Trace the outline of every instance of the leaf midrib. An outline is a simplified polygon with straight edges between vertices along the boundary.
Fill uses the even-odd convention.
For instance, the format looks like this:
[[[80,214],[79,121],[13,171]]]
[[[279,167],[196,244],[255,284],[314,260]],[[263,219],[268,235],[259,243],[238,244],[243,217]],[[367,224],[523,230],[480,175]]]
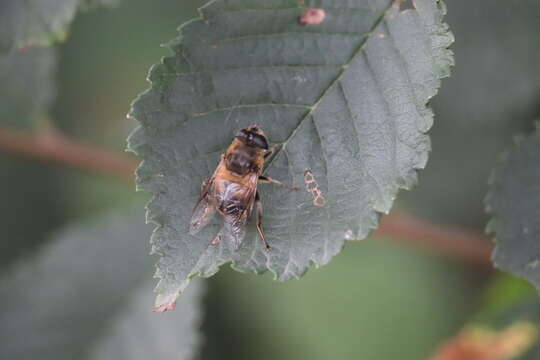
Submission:
[[[349,66],[363,50],[365,45],[372,35],[374,31],[386,17],[387,13],[393,6],[394,2],[390,1],[388,5],[377,19],[356,48],[351,56],[345,63],[341,65],[341,69],[335,78],[322,93],[315,103],[311,106],[309,111],[304,115],[293,129],[290,135],[280,144],[281,146],[275,152],[271,158],[266,163],[263,173],[264,175],[272,165],[275,160],[285,149],[289,142],[298,132],[305,120],[310,118],[316,110],[327,94],[341,79],[343,75],[348,69]]]

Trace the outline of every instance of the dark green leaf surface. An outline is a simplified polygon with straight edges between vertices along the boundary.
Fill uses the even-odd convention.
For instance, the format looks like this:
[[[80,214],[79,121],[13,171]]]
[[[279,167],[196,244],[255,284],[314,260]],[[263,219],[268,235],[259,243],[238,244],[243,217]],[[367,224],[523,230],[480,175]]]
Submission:
[[[134,355],[125,352],[131,349],[146,353],[152,349],[162,348],[153,354],[152,359],[171,359],[170,354],[185,354],[181,359],[188,359],[198,341],[195,326],[199,317],[198,300],[200,292],[200,285],[190,288],[185,297],[178,301],[178,314],[172,313],[169,319],[150,312],[152,305],[149,278],[152,269],[151,261],[146,253],[144,238],[150,234],[150,228],[142,224],[142,213],[120,216],[111,214],[108,219],[83,226],[75,224],[62,232],[36,256],[25,259],[0,278],[0,296],[2,304],[0,311],[0,358],[13,360],[24,359],[85,359],[95,343],[94,359],[135,359]],[[152,336],[145,336],[143,340],[139,339],[146,332],[152,332]]]
[[[67,30],[69,25],[73,19],[79,6],[83,8],[93,7],[101,5],[115,5],[119,0],[6,0],[0,1],[0,53],[15,48],[23,48],[36,45],[48,45],[55,41],[63,40],[67,35]]]
[[[211,276],[225,262],[232,261],[237,270],[259,272],[270,270],[281,280],[300,277],[311,264],[324,265],[342,249],[345,238],[363,238],[377,225],[380,213],[388,212],[400,188],[410,188],[416,181],[416,170],[425,166],[430,145],[426,133],[431,126],[433,115],[425,104],[436,93],[441,78],[448,75],[453,59],[447,48],[453,39],[442,19],[445,11],[442,1],[416,0],[414,10],[402,11],[389,0],[349,1],[340,7],[329,1],[306,1],[306,6],[324,8],[327,17],[321,25],[299,26],[296,18],[306,9],[293,0],[253,1],[231,0],[212,2],[202,9],[202,17],[183,26],[180,37],[170,44],[175,53],[150,71],[152,87],[137,99],[129,115],[142,123],[130,138],[130,148],[145,159],[138,171],[138,187],[154,194],[147,217],[158,225],[152,239],[154,252],[161,255],[157,273],[161,280],[158,286],[158,306],[172,302],[194,275]],[[282,144],[280,151],[268,165],[267,174],[284,182],[304,188],[304,171],[312,172],[327,200],[324,208],[314,206],[311,194],[303,190],[292,193],[284,189],[262,185],[261,190],[265,211],[265,232],[274,250],[266,253],[251,224],[246,238],[238,251],[233,251],[229,244],[210,245],[221,224],[217,220],[196,236],[187,233],[191,211],[197,200],[202,180],[210,176],[236,130],[256,123],[265,130],[271,142]]]
[[[48,48],[34,48],[23,51],[14,51],[4,54],[0,54],[0,124],[10,126],[27,127],[33,124],[41,117],[45,116],[48,107],[55,97],[54,74],[56,62],[53,50]]]
[[[111,7],[118,6],[120,2],[120,0],[79,0],[79,5],[82,10],[95,9],[93,8],[104,7]]]
[[[540,244],[538,240],[540,236],[539,206],[540,202],[540,164],[538,160],[540,155],[540,135],[537,124],[535,133],[527,137],[516,137],[514,146],[504,154],[499,168],[495,170],[490,179],[490,190],[486,198],[486,209],[493,217],[487,226],[487,231],[495,234],[496,247],[493,256],[496,266],[517,276],[525,278],[540,289]]]

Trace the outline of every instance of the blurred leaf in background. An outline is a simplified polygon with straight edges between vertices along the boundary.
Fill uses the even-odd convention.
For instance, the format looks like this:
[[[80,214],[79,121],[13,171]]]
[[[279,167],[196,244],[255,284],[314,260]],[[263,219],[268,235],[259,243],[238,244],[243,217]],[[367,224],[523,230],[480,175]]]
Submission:
[[[29,0],[25,1],[13,0],[3,0],[0,4],[0,53],[14,49],[20,49],[35,46],[47,46],[56,41],[62,41],[67,37],[69,25],[73,19],[78,8],[87,9],[105,5],[110,6],[118,4],[119,0]]]
[[[21,128],[30,128],[37,123],[47,118],[47,112],[56,95],[55,77],[56,73],[56,57],[52,48],[32,48],[21,51],[12,51],[5,53],[0,53],[0,125]]]
[[[2,301],[0,312],[0,359],[131,359],[150,353],[157,359],[191,359],[199,340],[196,334],[200,316],[201,283],[185,294],[178,303],[178,310],[166,317],[150,314],[152,293],[150,285],[152,269],[151,260],[147,253],[144,238],[149,235],[150,228],[143,224],[141,212],[126,215],[110,214],[102,220],[84,224],[73,225],[59,233],[37,255],[24,258],[0,278],[0,297]]]
[[[104,145],[123,151],[127,143],[121,139],[134,128],[135,122],[126,119],[129,105],[136,95],[147,87],[146,76],[150,67],[157,59],[168,54],[168,50],[159,45],[176,35],[176,28],[184,21],[197,15],[196,8],[205,2],[201,0],[161,0],[154,2],[139,0],[122,1],[114,10],[93,11],[78,16],[71,29],[70,40],[60,48],[59,92],[63,95],[57,101],[53,114],[59,126],[68,134],[88,140],[95,144]],[[139,30],[144,24],[144,31]]]
[[[0,51],[5,51],[39,45],[41,46],[48,45],[55,41],[62,40],[67,36],[67,29],[68,25],[72,20],[77,9],[78,0],[27,1],[5,0],[0,3]]]
[[[419,185],[410,192],[403,192],[398,199],[401,205],[420,215],[441,223],[456,223],[479,229],[484,227],[488,217],[484,214],[483,199],[487,191],[487,180],[499,154],[511,143],[511,138],[514,133],[532,129],[532,122],[540,113],[540,61],[540,47],[533,45],[540,36],[540,2],[533,0],[491,0],[477,1],[453,0],[448,2],[448,14],[446,18],[457,40],[451,49],[455,52],[456,65],[450,78],[446,80],[433,104],[436,120],[430,133],[432,140],[432,151],[428,164],[419,177]]]
[[[117,314],[112,327],[103,333],[99,342],[95,344],[90,357],[91,360],[139,360],[155,359],[172,360],[187,360],[197,358],[197,354],[203,342],[203,338],[199,333],[199,327],[203,314],[201,297],[203,289],[202,280],[196,282],[195,288],[187,291],[177,304],[174,313],[158,314],[149,311],[149,304],[153,303],[155,295],[153,291],[155,283],[152,279],[144,282],[131,297],[128,306]]]
[[[540,289],[540,244],[538,240],[540,233],[540,165],[539,161],[540,149],[540,123],[536,123],[536,129],[530,136],[516,136],[512,147],[502,154],[498,167],[493,171],[490,181],[490,189],[485,201],[487,211],[493,216],[488,225],[487,230],[495,236],[496,247],[493,258],[495,265],[499,268],[526,279]]]
[[[26,162],[2,153],[0,157],[2,172],[0,179],[0,195],[2,199],[0,206],[0,215],[4,241],[0,242],[0,268],[9,263],[20,254],[43,239],[46,232],[61,223],[64,212],[57,202],[57,198],[54,194],[58,180],[56,173],[47,167]],[[32,48],[21,51],[13,50],[0,54],[0,126],[31,131],[34,126],[42,126],[47,121],[49,108],[56,96],[56,88],[54,79],[57,59],[52,48]]]
[[[56,63],[55,49],[48,47],[36,47],[36,45],[49,45],[56,40],[63,40],[68,27],[74,16],[78,1],[69,0],[37,1],[25,1],[7,0],[0,3],[0,124],[12,127],[24,128],[32,132],[49,128],[48,110],[56,95],[55,77]],[[71,211],[65,209],[60,199],[73,199],[69,196],[63,197],[63,190],[75,181],[68,172],[57,171],[48,167],[22,161],[2,154],[1,158],[3,175],[0,179],[1,194],[3,201],[0,207],[0,216],[3,220],[3,229],[5,238],[10,240],[0,244],[0,266],[8,265],[21,253],[31,248],[45,239],[46,233],[67,220]],[[80,4],[84,9],[100,3],[113,5],[114,0],[95,1],[91,0]]]

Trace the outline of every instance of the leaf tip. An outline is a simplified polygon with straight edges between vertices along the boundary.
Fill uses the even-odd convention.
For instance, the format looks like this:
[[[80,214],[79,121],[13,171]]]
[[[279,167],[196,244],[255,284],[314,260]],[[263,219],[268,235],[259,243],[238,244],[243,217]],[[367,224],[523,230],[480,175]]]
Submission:
[[[171,301],[173,302],[166,303],[156,307],[152,309],[152,312],[162,313],[167,311],[169,310],[173,310],[176,306],[176,301]]]
[[[183,292],[179,291],[168,295],[158,295],[156,300],[156,304],[152,311],[153,312],[163,313],[164,312],[175,309],[176,305],[176,301],[178,297],[178,296]]]

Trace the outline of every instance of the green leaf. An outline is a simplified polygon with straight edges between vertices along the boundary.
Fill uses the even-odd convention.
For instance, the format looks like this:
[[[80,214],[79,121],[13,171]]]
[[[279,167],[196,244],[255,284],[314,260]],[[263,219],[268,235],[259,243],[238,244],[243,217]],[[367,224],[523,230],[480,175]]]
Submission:
[[[189,355],[197,342],[195,327],[199,317],[198,301],[200,293],[197,285],[178,302],[178,316],[165,320],[159,314],[153,314],[153,319],[147,318],[153,303],[145,295],[151,296],[148,281],[152,266],[146,252],[144,238],[149,235],[150,229],[141,223],[142,213],[125,215],[111,215],[108,219],[85,225],[74,225],[57,234],[49,244],[37,255],[21,261],[0,278],[0,296],[2,303],[0,310],[0,337],[2,341],[0,348],[0,359],[85,359],[90,351],[92,344],[96,344],[95,356],[113,354],[119,355],[108,359],[133,359],[135,355],[124,352],[136,347],[143,353],[161,346],[161,352],[156,352],[153,358],[170,359],[168,354],[172,353]],[[157,327],[161,328],[137,344],[133,344],[132,338]]]
[[[68,27],[74,17],[78,7],[85,8],[93,7],[103,5],[111,6],[116,4],[120,0],[51,0],[47,1],[41,0],[4,0],[0,2],[0,53],[15,48],[24,48],[30,46],[41,45],[49,45],[54,42],[66,39]]]
[[[537,298],[534,287],[529,283],[523,279],[512,276],[505,273],[498,273],[484,291],[482,297],[480,308],[474,318],[475,322],[484,323],[489,323],[499,318],[506,312],[517,304],[524,302],[524,298],[528,300],[533,299],[537,302]]]
[[[85,10],[97,8],[102,7],[112,7],[117,6],[120,4],[120,0],[79,0],[79,5],[81,9]]]
[[[321,25],[300,26],[296,18],[306,10],[295,0],[230,0],[212,2],[201,10],[201,18],[183,25],[180,37],[170,43],[175,54],[153,67],[149,76],[153,86],[136,100],[129,115],[142,124],[130,137],[129,147],[144,159],[138,171],[138,187],[155,195],[148,206],[148,219],[158,225],[152,239],[154,252],[160,255],[157,273],[159,278],[157,306],[174,301],[193,275],[212,276],[223,263],[231,261],[237,270],[261,272],[269,269],[280,280],[300,277],[311,265],[324,265],[341,250],[346,238],[364,238],[377,224],[381,213],[388,212],[400,188],[410,188],[416,181],[416,170],[424,167],[430,146],[427,134],[434,116],[425,103],[437,92],[441,78],[448,75],[454,58],[447,49],[453,39],[442,19],[446,9],[441,1],[417,0],[414,9],[402,11],[389,0],[349,1],[344,8],[327,1],[306,1],[306,5],[325,9],[326,17]],[[265,173],[274,178],[304,188],[304,171],[311,171],[326,199],[325,207],[314,207],[312,195],[304,190],[292,192],[279,187],[260,186],[265,215],[264,230],[274,250],[266,253],[251,223],[241,248],[235,252],[229,244],[210,245],[221,224],[217,220],[196,236],[188,235],[189,218],[198,197],[202,180],[209,177],[238,129],[255,123],[261,126],[272,143],[282,144],[278,153],[269,163]]]
[[[540,201],[540,165],[538,161],[540,154],[540,134],[538,123],[537,128],[533,134],[527,137],[520,136],[515,138],[515,143],[501,158],[501,164],[494,171],[490,179],[490,189],[485,201],[487,211],[493,216],[487,227],[487,232],[495,234],[495,241],[496,245],[493,256],[494,262],[497,267],[529,281],[540,289],[540,244],[538,240],[540,233],[540,209],[538,205]]]
[[[56,63],[56,58],[52,49],[46,48],[34,48],[23,51],[14,51],[4,54],[0,54],[0,124],[19,127],[28,127],[41,117],[44,117],[49,106],[55,98],[54,74]]]
[[[145,281],[133,296],[127,309],[115,319],[113,326],[101,336],[102,340],[96,344],[89,358],[91,360],[104,360],[108,359],[121,360],[145,360],[149,359],[178,360],[193,359],[202,339],[196,330],[201,320],[201,301],[202,285],[199,281],[179,300],[174,312],[163,316],[149,311],[149,306],[153,301],[153,281]]]

